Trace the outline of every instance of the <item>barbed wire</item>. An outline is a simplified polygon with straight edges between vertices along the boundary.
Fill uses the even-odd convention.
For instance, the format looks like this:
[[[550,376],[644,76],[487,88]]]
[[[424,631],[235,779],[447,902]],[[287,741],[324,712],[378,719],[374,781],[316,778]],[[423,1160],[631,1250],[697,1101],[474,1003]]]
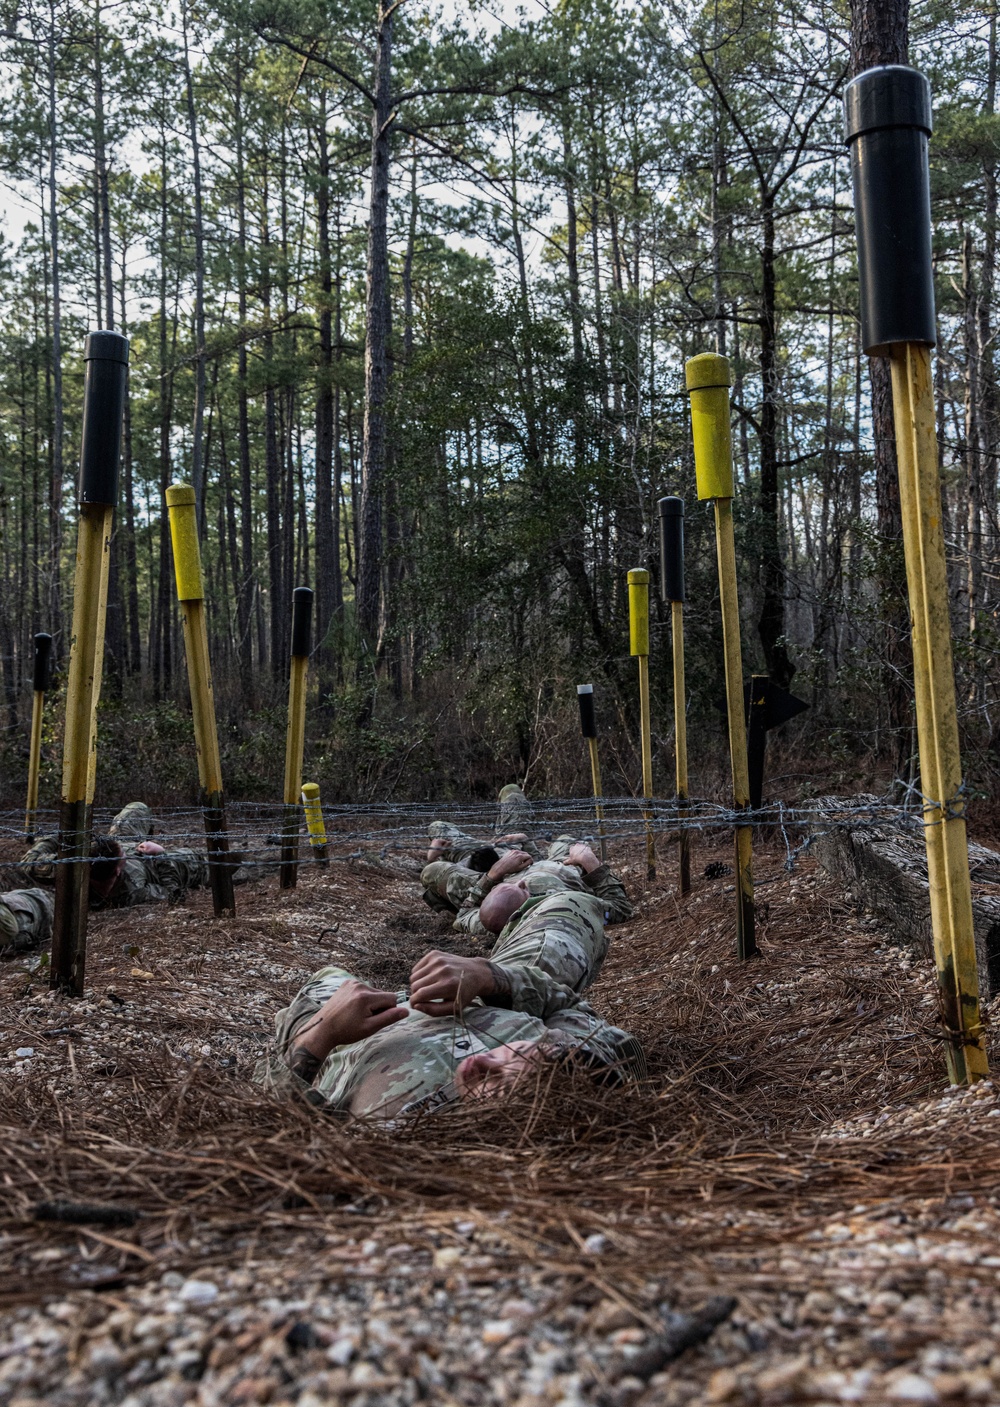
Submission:
[[[822,834],[839,829],[893,830],[919,836],[928,824],[940,824],[965,803],[962,789],[933,819],[938,804],[914,791],[902,803],[867,795],[847,799],[823,797],[804,803],[773,802],[754,810],[742,810],[708,798],[646,800],[630,796],[601,798],[602,821],[596,821],[593,798],[543,798],[532,802],[531,820],[510,823],[507,834],[527,833],[535,841],[569,833],[594,845],[600,841],[619,842],[643,839],[649,830],[673,840],[685,832],[712,833],[747,825],[779,834],[785,850],[784,868],[789,871]],[[421,857],[428,849],[428,827],[432,821],[445,821],[467,835],[478,836],[483,847],[497,842],[497,802],[418,802],[332,803],[323,805],[329,859],[359,858],[362,846],[377,849],[382,856],[410,852]],[[287,809],[279,802],[228,802],[225,834],[230,846],[250,862],[269,863],[281,845]],[[206,841],[201,807],[176,806],[153,810],[154,836],[166,847],[203,849]],[[24,811],[0,811],[0,839],[25,844]],[[47,807],[35,813],[35,839],[58,840],[59,810]],[[105,831],[118,813],[99,807],[93,817],[94,834]],[[294,834],[300,843],[300,857],[309,853],[309,837],[300,815]],[[45,857],[44,864],[72,863],[55,856]],[[348,846],[349,854],[333,853]]]

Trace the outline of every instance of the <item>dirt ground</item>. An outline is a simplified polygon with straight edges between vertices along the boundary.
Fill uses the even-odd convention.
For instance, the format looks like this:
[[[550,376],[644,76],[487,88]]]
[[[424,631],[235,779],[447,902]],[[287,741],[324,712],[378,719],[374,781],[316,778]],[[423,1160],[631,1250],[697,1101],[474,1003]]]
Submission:
[[[489,1111],[466,1107],[391,1133],[269,1101],[249,1081],[279,1008],[311,969],[335,960],[382,984],[403,986],[414,957],[457,936],[423,904],[403,862],[364,857],[303,869],[297,890],[281,893],[272,877],[240,890],[238,919],[216,922],[203,892],[182,904],[92,915],[85,999],[54,997],[36,958],[0,963],[0,1407],[120,1402],[131,1407],[231,1404],[575,1404],[1000,1402],[1000,1101],[991,1083],[951,1093],[944,1082],[930,963],[892,945],[806,857],[788,874],[778,848],[757,848],[761,956],[740,966],[733,955],[733,875],[704,878],[705,866],[732,862],[723,840],[695,847],[693,893],[675,895],[676,851],[662,847],[658,881],[644,882],[638,843],[619,844],[612,858],[639,904],[635,919],[615,929],[610,957],[591,998],[597,1010],[642,1038],[653,1075],[649,1090],[601,1091],[559,1079]],[[671,1334],[708,1300],[732,1295],[734,1311],[707,1341],[666,1362]],[[72,1224],[38,1219],[39,1205],[59,1198],[118,1208],[118,1220]]]

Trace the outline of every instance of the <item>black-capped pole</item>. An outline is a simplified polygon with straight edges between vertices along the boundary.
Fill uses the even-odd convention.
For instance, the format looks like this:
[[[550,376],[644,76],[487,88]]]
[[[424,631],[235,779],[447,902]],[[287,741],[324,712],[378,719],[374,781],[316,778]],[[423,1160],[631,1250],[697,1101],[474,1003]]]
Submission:
[[[597,737],[596,720],[593,685],[589,684],[577,685],[577,691],[580,715],[582,737],[589,739]]]
[[[128,338],[114,331],[96,331],[87,335],[84,348],[85,374],[79,490],[80,504],[115,505],[118,497],[118,479],[129,348]]]
[[[577,689],[582,735],[587,743],[592,776],[592,783],[602,862],[607,861],[607,845],[603,817],[602,786],[598,748],[593,684],[577,685]]]
[[[297,587],[293,592],[293,616],[291,654],[298,657],[309,656],[311,647],[311,618],[314,594],[312,589],[305,587]]]
[[[661,600],[683,602],[685,598],[684,583],[684,500],[676,496],[666,496],[658,500],[660,531],[660,580]]]
[[[41,631],[34,636],[34,660],[33,689],[35,693],[47,693],[50,685],[50,667],[52,640],[52,635]]]
[[[907,66],[889,65],[866,69],[848,84],[844,93],[845,137],[851,156],[858,251],[862,345],[868,355],[886,355],[894,343],[936,344],[935,303],[933,286],[928,145],[932,129],[931,88],[925,75]]]

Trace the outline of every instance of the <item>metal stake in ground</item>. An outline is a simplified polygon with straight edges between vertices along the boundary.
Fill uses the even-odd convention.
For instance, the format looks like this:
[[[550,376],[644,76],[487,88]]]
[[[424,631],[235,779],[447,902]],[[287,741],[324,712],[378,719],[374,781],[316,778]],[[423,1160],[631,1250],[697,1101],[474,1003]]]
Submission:
[[[685,596],[684,580],[684,502],[680,497],[666,496],[658,501],[660,529],[660,577],[661,599],[671,604],[671,626],[675,727],[675,767],[678,814],[682,822],[679,843],[679,884],[681,895],[690,892],[690,833],[683,825],[683,818],[688,815],[687,802],[689,798],[687,759],[683,608]]]
[[[35,823],[38,801],[41,737],[45,693],[49,687],[49,673],[52,639],[49,633],[39,633],[34,636],[34,667],[32,716],[29,749],[29,766],[26,804],[25,835],[29,843],[35,839]]]
[[[313,857],[316,863],[324,867],[328,865],[327,839],[320,798],[320,789],[317,783],[303,783],[301,791],[301,796]]]
[[[630,653],[638,658],[640,697],[640,718],[643,794],[648,803],[653,796],[648,656],[649,652],[648,603],[650,573],[644,569],[633,569],[628,572],[628,586],[630,625]],[[644,810],[646,826],[647,879],[656,879],[656,862],[652,810],[647,806]]]
[[[603,794],[598,749],[593,684],[577,685],[577,691],[580,714],[582,736],[587,740],[592,777],[592,781],[602,863],[607,861],[607,846],[603,818]]]
[[[111,532],[117,489],[129,343],[127,338],[113,331],[89,333],[84,348],[85,373],[79,490],[80,513],[74,592],[72,635],[64,733],[62,790],[50,977],[52,987],[81,996],[84,987],[89,890],[89,858],[94,775],[91,758],[96,749],[96,711],[101,687]]]
[[[207,849],[209,877],[215,915],[235,914],[232,866],[229,859],[229,848],[205,610],[203,581],[197,530],[195,490],[187,484],[174,484],[166,489],[166,501],[169,515],[177,594],[181,609]]]
[[[888,65],[861,73],[845,89],[845,137],[851,151],[859,261],[862,343],[867,354],[890,356],[904,546],[912,629],[916,714],[934,949],[950,1082],[964,1085],[989,1073],[980,1014],[965,817],[965,802],[958,734],[930,350],[936,339],[929,194],[928,141],[932,129],[931,96],[927,79],[914,69]]]
[[[691,402],[693,440],[698,500],[714,500],[727,699],[729,739],[735,810],[747,810],[750,804],[746,733],[744,714],[741,647],[732,504],[734,494],[729,395],[731,380],[728,358],[707,352],[688,360],[684,371]],[[757,952],[752,871],[752,834],[750,825],[737,825],[735,835],[737,882],[737,953],[742,960]]]
[[[313,591],[307,587],[297,587],[293,593],[293,617],[284,782],[284,809],[279,884],[282,889],[294,888],[297,882],[298,844],[305,724],[306,697]]]

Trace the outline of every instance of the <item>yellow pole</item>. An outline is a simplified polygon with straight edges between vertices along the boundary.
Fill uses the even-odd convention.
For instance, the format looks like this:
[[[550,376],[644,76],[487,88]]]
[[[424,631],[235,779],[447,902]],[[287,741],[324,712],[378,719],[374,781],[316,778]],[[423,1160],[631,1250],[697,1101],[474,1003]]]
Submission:
[[[678,803],[678,815],[681,822],[679,846],[680,892],[684,895],[690,891],[690,835],[682,820],[689,814],[686,804],[689,798],[686,728],[686,697],[683,618],[683,602],[675,599],[671,604],[673,676],[675,722],[676,788]]]
[[[85,371],[79,485],[80,516],[77,540],[72,629],[64,733],[59,858],[56,868],[50,978],[52,987],[80,996],[84,992],[89,897],[89,865],[93,791],[96,768],[96,714],[102,678],[105,615],[114,507],[118,492],[118,475],[129,344],[127,337],[109,330],[87,334],[84,350]]]
[[[891,367],[904,548],[911,616],[917,729],[935,959],[947,1041],[947,1060],[950,1082],[964,1085],[989,1074],[980,1013],[962,777],[953,671],[947,573],[941,517],[941,499],[930,347],[913,343],[892,345]]]
[[[173,484],[166,491],[178,600],[181,607],[201,797],[205,823],[209,876],[215,915],[235,914],[232,868],[228,860],[229,847],[208,640],[194,488],[185,484]]]
[[[327,839],[320,798],[320,789],[317,783],[304,783],[301,790],[301,797],[313,855],[316,862],[324,867],[328,864],[327,847]]]
[[[279,884],[282,889],[294,888],[297,881],[298,844],[304,749],[306,700],[313,591],[306,587],[297,587],[293,593],[293,613],[283,800],[284,810]]]
[[[648,616],[649,572],[644,569],[633,569],[628,572],[628,585],[630,620],[630,653],[639,660],[640,717],[643,793],[648,803],[653,795],[650,710],[648,664],[649,642]],[[647,878],[651,880],[656,877],[656,862],[652,810],[647,806],[644,811],[646,827]]]
[[[727,698],[729,740],[735,810],[749,810],[750,798],[732,502],[734,493],[729,403],[730,371],[728,358],[707,352],[687,361],[685,371],[691,403],[693,439],[698,498],[714,500]],[[737,953],[742,960],[757,952],[752,873],[752,833],[749,825],[736,825],[735,848],[737,879]]]

